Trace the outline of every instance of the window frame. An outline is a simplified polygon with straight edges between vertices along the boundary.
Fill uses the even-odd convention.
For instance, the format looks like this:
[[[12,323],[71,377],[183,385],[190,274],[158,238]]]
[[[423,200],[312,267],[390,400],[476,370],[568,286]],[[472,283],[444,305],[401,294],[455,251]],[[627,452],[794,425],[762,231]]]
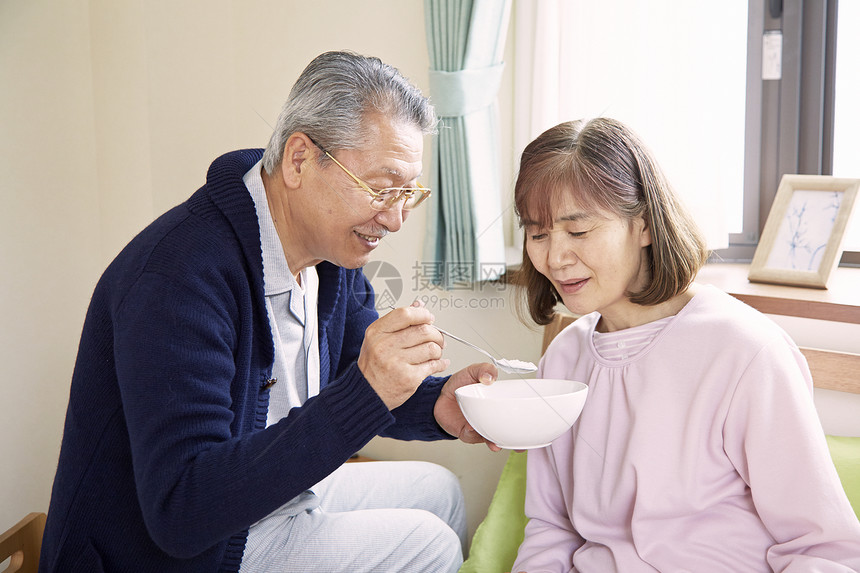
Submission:
[[[798,0],[748,0],[746,127],[745,131],[743,225],[742,232],[729,235],[729,248],[715,251],[715,260],[749,262],[752,258],[783,174],[832,175],[834,116],[836,39],[838,0],[820,0],[813,2]],[[782,31],[781,80],[762,80],[763,39],[765,32]],[[860,266],[860,252],[845,251],[842,257],[841,265]]]

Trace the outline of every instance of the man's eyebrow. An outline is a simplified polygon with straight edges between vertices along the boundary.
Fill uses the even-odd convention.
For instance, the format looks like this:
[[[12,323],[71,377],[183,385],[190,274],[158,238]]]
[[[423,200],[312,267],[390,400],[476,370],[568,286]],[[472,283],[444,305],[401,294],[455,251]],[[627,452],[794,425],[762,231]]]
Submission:
[[[380,170],[385,174],[391,176],[392,178],[399,179],[406,177],[403,172],[396,168],[386,167],[382,167]],[[419,179],[424,174],[422,169],[414,179]]]
[[[388,175],[391,175],[395,177],[400,177],[401,173],[398,169],[394,168],[386,167],[382,167],[380,170],[384,173]]]

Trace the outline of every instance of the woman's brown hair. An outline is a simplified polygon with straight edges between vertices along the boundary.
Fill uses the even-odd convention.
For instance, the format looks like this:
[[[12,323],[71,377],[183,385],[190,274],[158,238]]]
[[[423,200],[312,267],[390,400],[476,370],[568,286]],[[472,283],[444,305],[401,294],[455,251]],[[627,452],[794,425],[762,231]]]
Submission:
[[[642,305],[655,305],[666,301],[686,290],[708,257],[708,250],[701,232],[675,193],[649,150],[633,132],[623,124],[609,117],[560,123],[546,131],[529,144],[523,152],[515,188],[515,209],[520,220],[551,228],[554,206],[562,193],[573,192],[578,204],[585,208],[597,208],[611,212],[628,221],[641,216],[650,232],[652,243],[647,247],[650,282],[638,292],[629,293],[630,301]],[[548,324],[552,319],[555,306],[561,299],[551,282],[535,269],[528,257],[525,237],[523,262],[517,282],[522,287],[529,315],[537,324]]]

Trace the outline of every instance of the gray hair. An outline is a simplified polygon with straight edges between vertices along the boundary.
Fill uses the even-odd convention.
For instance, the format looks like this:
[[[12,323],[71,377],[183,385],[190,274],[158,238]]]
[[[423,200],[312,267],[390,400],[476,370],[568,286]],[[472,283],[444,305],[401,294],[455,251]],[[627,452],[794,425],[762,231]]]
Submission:
[[[361,148],[366,135],[363,128],[365,115],[375,112],[381,113],[393,120],[415,125],[426,135],[435,131],[437,120],[434,109],[427,98],[395,68],[374,57],[367,57],[345,51],[333,51],[321,54],[311,61],[296,81],[283,107],[263,158],[263,167],[271,176],[281,163],[287,139],[294,133],[302,132],[327,151]]]

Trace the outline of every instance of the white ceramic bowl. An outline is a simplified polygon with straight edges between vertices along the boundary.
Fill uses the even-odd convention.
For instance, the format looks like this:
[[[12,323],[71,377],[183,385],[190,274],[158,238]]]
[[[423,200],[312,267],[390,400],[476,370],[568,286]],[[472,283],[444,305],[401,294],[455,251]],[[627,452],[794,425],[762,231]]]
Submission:
[[[506,449],[528,449],[544,447],[570,429],[579,416],[585,403],[588,387],[580,382],[557,379],[511,379],[497,381],[490,385],[472,384],[457,389],[455,393],[459,405],[467,420],[477,432],[487,439]]]

